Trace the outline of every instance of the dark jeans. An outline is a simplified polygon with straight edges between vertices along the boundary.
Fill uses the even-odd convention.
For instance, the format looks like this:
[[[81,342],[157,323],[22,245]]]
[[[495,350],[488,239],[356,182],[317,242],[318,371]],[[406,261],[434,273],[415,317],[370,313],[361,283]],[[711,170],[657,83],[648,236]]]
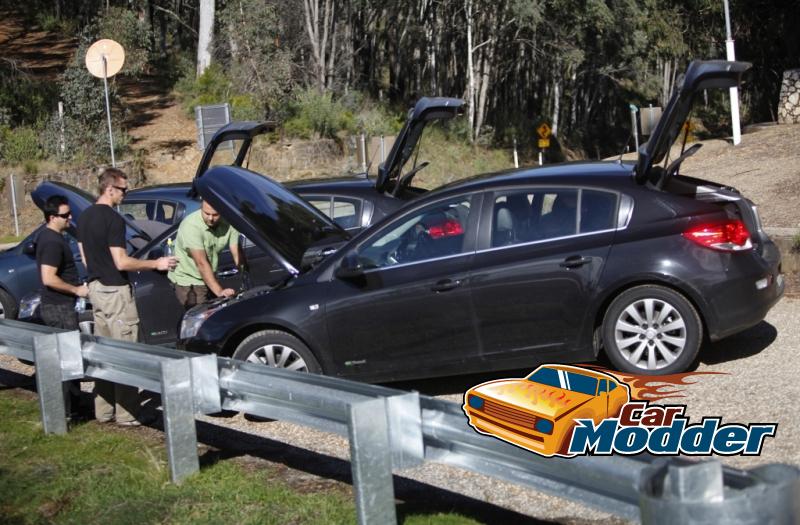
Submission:
[[[42,303],[40,306],[40,312],[43,321],[47,326],[71,330],[78,330],[78,315],[74,309],[74,304],[56,304]],[[64,390],[65,408],[67,417],[75,417],[79,416],[78,411],[80,404],[81,395],[80,380],[74,380],[63,383]]]
[[[72,330],[78,330],[78,316],[74,309],[74,304],[56,304],[42,303],[40,306],[42,319],[47,326]]]

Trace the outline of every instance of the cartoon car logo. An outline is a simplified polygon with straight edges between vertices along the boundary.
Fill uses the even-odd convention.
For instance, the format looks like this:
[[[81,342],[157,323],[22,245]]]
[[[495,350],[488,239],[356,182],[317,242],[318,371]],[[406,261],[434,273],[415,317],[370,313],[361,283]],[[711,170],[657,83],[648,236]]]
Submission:
[[[542,365],[525,378],[500,379],[475,386],[465,393],[463,408],[472,427],[482,433],[491,435],[544,456],[563,455],[570,456],[575,454],[567,454],[576,419],[592,420],[596,423],[618,415],[622,407],[631,400],[629,386],[602,372],[564,365]]]

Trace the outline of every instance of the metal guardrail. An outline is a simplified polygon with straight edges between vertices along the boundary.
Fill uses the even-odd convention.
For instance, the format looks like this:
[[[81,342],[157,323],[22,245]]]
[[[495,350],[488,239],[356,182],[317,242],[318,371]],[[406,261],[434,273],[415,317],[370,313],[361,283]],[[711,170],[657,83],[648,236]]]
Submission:
[[[800,523],[800,468],[778,464],[743,470],[725,467],[715,459],[700,462],[671,457],[639,456],[591,456],[571,458],[545,458],[471,430],[459,405],[418,394],[329,377],[294,372],[223,358],[61,331],[15,321],[0,320],[0,352],[34,362],[44,429],[46,433],[66,433],[62,381],[83,378],[103,379],[161,393],[171,478],[176,483],[199,469],[194,414],[208,414],[227,409],[292,422],[349,437],[357,516],[360,523],[396,523],[392,472],[430,461],[454,466],[587,504],[609,513],[650,524],[733,523]]]

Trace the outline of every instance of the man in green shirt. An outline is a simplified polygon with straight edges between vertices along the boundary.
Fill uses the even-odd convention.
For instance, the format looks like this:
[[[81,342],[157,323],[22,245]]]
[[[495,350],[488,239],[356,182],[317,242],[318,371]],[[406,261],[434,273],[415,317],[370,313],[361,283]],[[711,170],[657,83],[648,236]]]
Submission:
[[[198,303],[214,297],[229,297],[235,294],[234,289],[222,287],[215,276],[219,254],[225,247],[229,247],[235,264],[239,266],[240,256],[238,242],[239,233],[220,217],[219,213],[208,203],[204,201],[200,209],[186,216],[181,223],[176,237],[175,254],[179,261],[175,269],[169,273],[168,277],[172,283],[178,300],[187,310]]]

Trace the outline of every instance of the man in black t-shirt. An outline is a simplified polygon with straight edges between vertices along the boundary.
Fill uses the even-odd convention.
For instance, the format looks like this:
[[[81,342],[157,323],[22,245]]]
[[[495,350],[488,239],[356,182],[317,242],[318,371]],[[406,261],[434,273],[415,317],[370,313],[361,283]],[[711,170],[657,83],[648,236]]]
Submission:
[[[83,212],[78,221],[78,239],[82,257],[87,267],[89,284],[89,297],[93,307],[95,335],[135,342],[138,338],[139,316],[129,283],[127,271],[153,270],[166,271],[174,268],[178,259],[174,257],[164,257],[154,260],[141,260],[128,256],[126,248],[125,222],[113,208],[121,203],[128,189],[127,176],[120,169],[108,168],[99,176],[98,201]],[[95,417],[102,422],[109,422],[115,419],[118,425],[131,426],[140,424],[138,418],[140,405],[138,391],[134,388],[98,380],[95,384]]]
[[[53,195],[44,203],[43,210],[46,225],[36,239],[36,259],[42,284],[40,310],[43,321],[48,326],[72,330],[78,329],[78,319],[74,307],[75,297],[87,297],[89,288],[80,284],[77,269],[69,246],[63,234],[69,226],[71,214],[67,198],[61,195]]]
[[[42,319],[47,326],[72,330],[78,330],[78,317],[74,307],[75,298],[88,296],[88,287],[80,284],[77,268],[74,261],[72,252],[63,234],[69,227],[71,213],[67,198],[61,195],[53,195],[47,199],[43,207],[45,226],[38,235],[36,241],[36,259],[42,284],[40,310]],[[64,384],[66,417],[79,417],[77,409],[80,405],[80,381],[71,381]]]

